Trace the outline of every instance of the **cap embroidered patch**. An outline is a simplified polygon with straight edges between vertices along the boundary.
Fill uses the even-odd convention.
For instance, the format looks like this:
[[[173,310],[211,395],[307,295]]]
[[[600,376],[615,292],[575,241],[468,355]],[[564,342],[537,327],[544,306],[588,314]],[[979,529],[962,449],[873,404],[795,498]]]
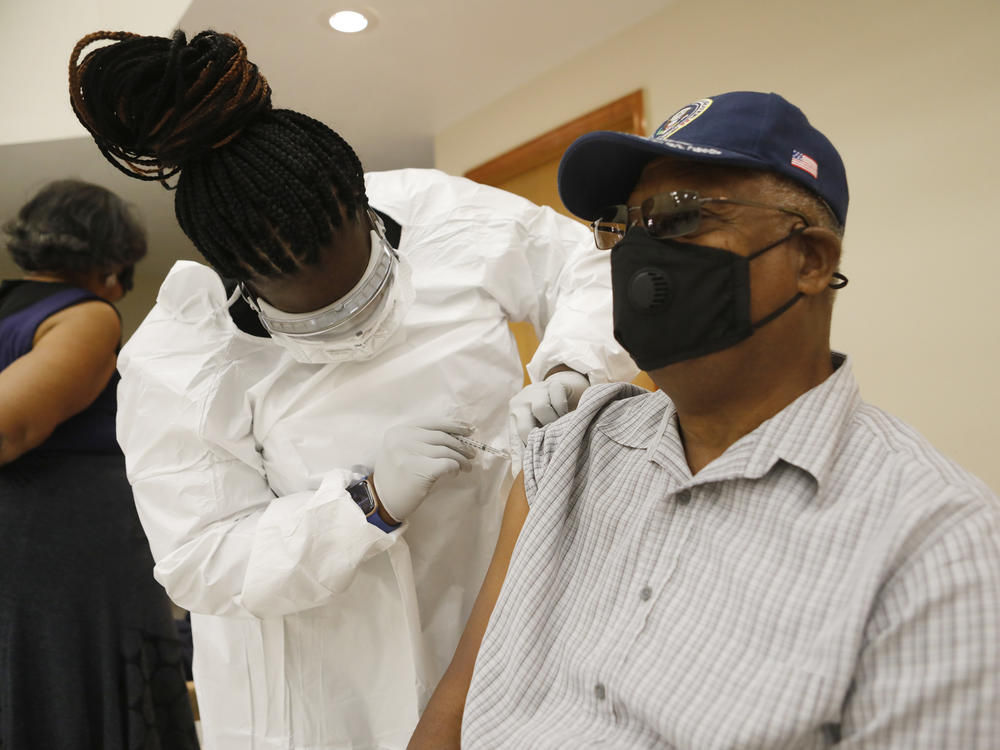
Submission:
[[[706,98],[697,101],[684,107],[676,112],[656,130],[652,137],[655,140],[662,140],[668,138],[673,134],[691,122],[705,112],[712,105],[712,99]]]
[[[791,165],[796,167],[808,173],[814,178],[818,178],[818,164],[815,160],[799,151],[793,150],[792,152]]]

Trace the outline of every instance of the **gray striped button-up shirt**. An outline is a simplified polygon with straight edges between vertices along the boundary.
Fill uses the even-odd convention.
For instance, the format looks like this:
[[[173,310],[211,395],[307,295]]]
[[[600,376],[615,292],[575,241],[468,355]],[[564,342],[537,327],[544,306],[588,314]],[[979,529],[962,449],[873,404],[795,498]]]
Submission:
[[[736,443],[694,477],[689,471],[670,399],[620,383],[589,388],[576,412],[533,434],[524,462],[529,511],[477,660],[463,720],[463,748],[575,749],[586,748],[880,748],[954,750],[1000,748],[1000,503],[984,485],[940,454],[910,428],[861,399],[848,362],[837,356],[837,372]]]

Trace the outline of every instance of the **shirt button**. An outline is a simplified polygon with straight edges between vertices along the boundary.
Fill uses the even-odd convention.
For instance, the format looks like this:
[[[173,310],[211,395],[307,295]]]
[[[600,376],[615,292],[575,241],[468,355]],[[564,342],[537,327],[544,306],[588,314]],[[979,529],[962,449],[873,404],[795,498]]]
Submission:
[[[594,688],[595,695],[598,700],[602,701],[606,698],[606,693],[605,686],[601,683],[597,683]]]
[[[685,489],[677,493],[676,500],[679,505],[685,505],[689,503],[691,499],[691,490]]]
[[[644,586],[641,590],[639,594],[641,601],[648,601],[651,597],[652,593],[652,589],[648,586]]]

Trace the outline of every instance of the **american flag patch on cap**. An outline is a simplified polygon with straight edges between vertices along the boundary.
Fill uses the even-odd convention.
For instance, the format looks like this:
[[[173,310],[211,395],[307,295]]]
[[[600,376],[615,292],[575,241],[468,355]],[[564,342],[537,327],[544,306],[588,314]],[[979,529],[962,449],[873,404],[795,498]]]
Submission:
[[[818,179],[818,165],[815,160],[799,151],[793,149],[791,161],[792,165],[799,168],[808,173],[813,177]]]

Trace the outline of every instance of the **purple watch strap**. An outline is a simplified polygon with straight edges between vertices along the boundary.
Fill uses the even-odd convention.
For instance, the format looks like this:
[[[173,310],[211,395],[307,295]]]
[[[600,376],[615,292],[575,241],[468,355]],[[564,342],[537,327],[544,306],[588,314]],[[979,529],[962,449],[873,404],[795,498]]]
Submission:
[[[383,519],[378,512],[378,504],[375,500],[369,485],[369,477],[367,476],[359,482],[347,488],[349,493],[355,501],[356,504],[364,510],[362,504],[370,500],[375,506],[375,510],[366,516],[366,521],[387,533],[391,532],[398,528],[400,524],[390,524]]]
[[[377,510],[367,517],[367,521],[373,525],[387,533],[391,532],[399,528],[399,524],[395,525],[390,525],[383,519],[381,517]]]

